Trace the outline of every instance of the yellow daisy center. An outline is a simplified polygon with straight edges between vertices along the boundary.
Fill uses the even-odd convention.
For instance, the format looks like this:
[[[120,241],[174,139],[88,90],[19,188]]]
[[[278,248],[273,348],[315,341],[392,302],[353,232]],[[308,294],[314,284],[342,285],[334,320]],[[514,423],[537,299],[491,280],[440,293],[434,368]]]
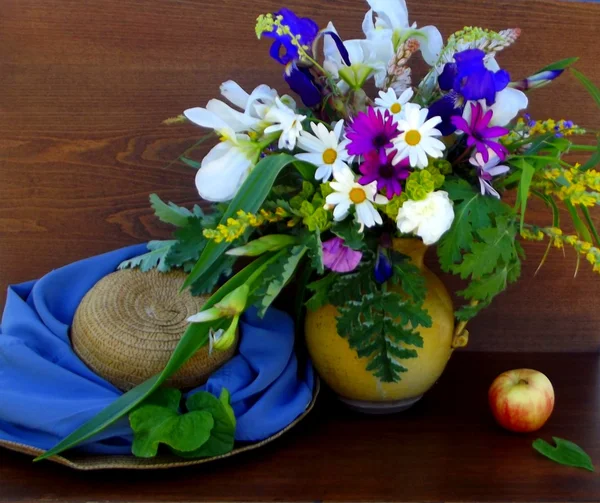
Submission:
[[[406,143],[410,146],[414,146],[418,145],[421,141],[421,135],[419,131],[415,130],[410,130],[405,134],[405,139]]]
[[[322,155],[323,162],[326,164],[333,164],[336,160],[338,155],[336,150],[330,148],[326,150],[325,150]]]
[[[365,201],[367,198],[365,191],[361,188],[355,187],[349,192],[349,197],[351,201],[355,204],[359,204]]]
[[[390,107],[390,111],[394,114],[397,114],[401,112],[402,108],[401,104],[397,103],[395,103]]]

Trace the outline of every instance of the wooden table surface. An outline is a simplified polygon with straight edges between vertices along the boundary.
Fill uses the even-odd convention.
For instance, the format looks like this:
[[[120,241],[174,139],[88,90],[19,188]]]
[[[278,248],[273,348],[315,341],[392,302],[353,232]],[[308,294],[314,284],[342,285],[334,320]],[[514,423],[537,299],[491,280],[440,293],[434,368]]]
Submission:
[[[248,90],[263,82],[284,91],[280,67],[268,58],[268,41],[255,41],[253,23],[257,14],[276,10],[283,4],[277,0],[2,0],[0,7],[0,306],[7,285],[31,279],[71,261],[133,243],[167,237],[166,229],[155,222],[146,200],[151,191],[180,204],[198,203],[191,170],[172,160],[203,134],[192,125],[164,126],[161,121],[217,96],[219,83],[232,77]],[[325,398],[310,418],[283,438],[260,451],[212,466],[157,473],[76,473],[48,463],[32,466],[26,457],[0,450],[0,501],[178,501],[215,500],[600,501],[599,475],[561,467],[537,456],[530,447],[534,436],[512,436],[495,427],[485,405],[485,390],[498,372],[525,365],[547,372],[557,387],[557,411],[541,435],[548,440],[553,435],[579,442],[600,465],[600,308],[600,281],[584,264],[574,280],[574,254],[552,253],[540,275],[532,277],[545,246],[526,245],[528,257],[521,281],[471,324],[471,352],[457,354],[437,387],[416,407],[405,415],[375,418],[356,415]],[[554,61],[574,55],[582,57],[577,67],[600,85],[600,4],[543,0],[408,0],[412,22],[437,25],[446,36],[466,25],[482,25],[497,30],[513,26],[524,29],[519,43],[501,55],[500,62],[519,79]],[[579,84],[567,75],[551,86],[531,94],[531,113],[537,118],[571,119],[588,128],[600,130],[600,114]],[[362,0],[287,0],[284,5],[325,25],[331,18],[344,38],[358,37],[366,3]],[[542,223],[550,220],[535,204],[528,213]],[[564,354],[532,354],[536,351]]]
[[[439,383],[412,409],[399,415],[372,417],[351,412],[325,392],[312,413],[285,436],[259,450],[215,464],[173,470],[146,472],[76,472],[64,467],[47,463],[31,465],[30,457],[0,450],[0,501],[18,502],[47,501],[64,503],[96,501],[135,502],[250,501],[467,501],[590,502],[600,500],[600,474],[558,465],[537,454],[530,445],[538,436],[550,441],[552,436],[569,439],[583,446],[600,468],[600,354],[517,354],[472,352],[455,354]],[[521,435],[508,433],[496,426],[487,405],[487,387],[498,373],[514,367],[533,367],[547,374],[556,388],[556,410],[548,422],[539,433]]]

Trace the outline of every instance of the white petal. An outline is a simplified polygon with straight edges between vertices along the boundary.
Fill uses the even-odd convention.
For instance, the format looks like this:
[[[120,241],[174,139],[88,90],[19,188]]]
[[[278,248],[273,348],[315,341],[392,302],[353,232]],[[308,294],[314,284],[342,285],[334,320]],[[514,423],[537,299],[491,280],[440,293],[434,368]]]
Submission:
[[[345,202],[339,203],[335,208],[333,212],[334,220],[339,221],[343,220],[348,214],[350,207],[350,202]]]
[[[339,120],[335,125],[334,129],[333,130],[335,137],[338,141],[340,140],[344,125],[344,121],[343,120]]]
[[[418,164],[418,150],[413,147],[408,149],[409,159],[410,165],[413,167],[419,167]]]
[[[332,174],[332,166],[330,165],[321,165],[317,170],[315,174],[315,178],[316,180],[320,180],[324,182],[328,181],[331,178]],[[330,203],[333,204],[335,203]]]
[[[444,45],[442,35],[436,27],[432,26],[426,26],[417,30],[413,35],[420,43],[421,52],[426,63],[432,66],[438,62],[443,45]]]
[[[217,115],[200,106],[192,109],[185,110],[184,114],[188,120],[202,127],[213,129],[218,131],[230,129],[228,125]]]
[[[329,194],[326,199],[326,203],[328,204],[337,205],[345,201],[348,201],[348,195],[344,193],[336,192]]]
[[[246,131],[257,126],[259,122],[259,120],[236,110],[219,100],[213,99],[207,103],[206,109],[211,112],[212,112],[222,119],[226,124],[236,132]]]
[[[509,167],[504,165],[500,165],[487,169],[486,172],[493,176],[498,176],[511,170],[510,169]]]
[[[435,116],[423,123],[423,124],[420,129],[421,134],[425,134],[432,130],[439,124],[442,122],[442,118],[438,116]]]
[[[240,108],[245,110],[249,99],[250,95],[245,91],[236,82],[232,80],[227,81],[222,83],[220,87],[220,91],[223,96],[229,101],[236,106]]]
[[[317,153],[300,153],[295,155],[296,158],[303,161],[310,163],[316,166],[320,166],[323,164],[322,155]]]
[[[357,217],[360,223],[364,224],[366,227],[370,227],[374,226],[375,222],[374,217],[371,211],[372,206],[367,201],[362,203],[355,206],[356,210]]]
[[[227,146],[224,142],[220,145],[217,145],[213,150],[219,148],[218,152],[212,152],[203,159],[201,167],[198,171],[195,179],[196,187],[201,197],[206,200],[214,202],[222,202],[231,200],[235,195],[240,187],[243,183],[253,166],[253,162],[246,157],[241,151],[234,146]]]
[[[527,108],[528,104],[528,98],[522,91],[511,88],[507,88],[496,94],[496,101],[491,108],[493,110],[494,114],[490,122],[490,126],[505,126],[515,118],[519,111]]]
[[[322,153],[325,149],[325,148],[322,142],[314,136],[309,133],[302,131],[298,139],[298,146],[299,148],[308,152]]]
[[[409,100],[413,97],[414,93],[413,89],[409,87],[402,93],[398,99],[398,100],[401,104],[405,104],[409,102]]]
[[[390,28],[394,30],[409,28],[408,11],[405,0],[367,0],[372,10],[377,14],[378,18],[377,26],[383,25],[386,28]]]

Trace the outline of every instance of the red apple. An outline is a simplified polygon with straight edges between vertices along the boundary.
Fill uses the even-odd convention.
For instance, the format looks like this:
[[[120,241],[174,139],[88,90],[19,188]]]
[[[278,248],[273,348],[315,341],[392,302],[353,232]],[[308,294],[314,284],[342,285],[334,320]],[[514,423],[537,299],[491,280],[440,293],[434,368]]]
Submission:
[[[533,432],[542,427],[548,419],[553,411],[555,399],[553,386],[548,378],[541,372],[529,369],[518,369],[504,372],[495,379],[489,390],[488,396],[491,409],[496,420],[502,427],[515,432]]]

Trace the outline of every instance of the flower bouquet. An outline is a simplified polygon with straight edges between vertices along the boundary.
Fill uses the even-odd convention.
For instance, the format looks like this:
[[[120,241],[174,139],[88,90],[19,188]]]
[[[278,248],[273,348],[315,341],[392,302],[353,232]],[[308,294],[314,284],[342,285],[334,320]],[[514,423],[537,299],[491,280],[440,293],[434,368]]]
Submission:
[[[319,371],[328,373],[318,354],[319,339],[328,329],[379,386],[403,382],[411,363],[428,347],[422,336],[428,329],[465,337],[464,325],[521,275],[522,240],[548,241],[548,248],[570,246],[600,272],[600,238],[588,211],[600,201],[600,173],[593,169],[600,159],[600,148],[575,142],[586,131],[569,120],[535,120],[526,113],[529,92],[550,83],[568,69],[600,104],[600,91],[585,76],[571,68],[577,58],[558,61],[518,81],[501,67],[501,53],[519,39],[518,28],[498,32],[468,26],[444,41],[436,27],[410,25],[404,0],[368,0],[370,7],[362,23],[364,39],[344,40],[330,22],[325,28],[286,9],[257,17],[256,36],[272,40],[270,55],[282,68],[284,79],[302,103],[263,84],[248,93],[232,80],[223,83],[220,90],[224,100],[211,99],[205,107],[190,108],[169,123],[189,121],[211,131],[204,139],[217,139],[216,146],[200,161],[192,157],[200,142],[180,158],[197,171],[195,179],[200,197],[214,204],[207,215],[197,206],[190,210],[150,196],[157,218],[175,227],[173,240],[148,243],[149,252],[121,265],[164,271],[180,267],[189,273],[184,285],[195,294],[213,293],[203,310],[189,319],[190,324],[164,372],[122,396],[102,413],[45,454],[44,458],[74,446],[119,419],[145,400],[200,347],[208,344],[213,352],[232,345],[241,313],[254,305],[262,316],[287,284],[296,284],[296,310],[299,321],[304,305],[311,313],[328,308],[334,324],[317,326],[310,350]],[[458,294],[465,302],[454,314],[460,325],[454,331],[451,305],[443,286],[430,284],[415,249],[435,245],[441,269],[469,282]],[[530,197],[540,198],[549,209],[551,225],[542,226],[526,221],[526,210]],[[577,232],[568,235],[560,231],[559,204],[567,208]],[[431,67],[422,80],[414,81],[410,63],[420,57]],[[571,152],[591,154],[584,164],[573,164],[564,157]],[[432,290],[437,289],[438,307],[427,302]],[[450,322],[438,320],[450,312]]]

